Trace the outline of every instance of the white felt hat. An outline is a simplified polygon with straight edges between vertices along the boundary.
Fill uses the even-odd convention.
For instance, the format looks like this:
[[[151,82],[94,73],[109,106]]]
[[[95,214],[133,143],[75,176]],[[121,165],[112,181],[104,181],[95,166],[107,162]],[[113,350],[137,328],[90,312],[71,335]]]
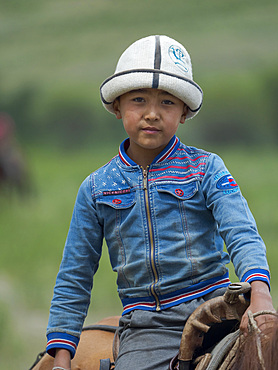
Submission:
[[[114,100],[121,95],[129,91],[142,88],[155,88],[164,90],[177,97],[185,103],[189,109],[187,118],[191,118],[197,114],[200,109],[202,104],[203,94],[202,90],[193,80],[192,67],[190,57],[185,48],[175,40],[165,36],[156,35],[146,37],[135,42],[126,49],[121,56],[116,67],[115,73],[104,81],[100,88],[101,99],[104,106],[109,112],[114,113],[113,104]]]

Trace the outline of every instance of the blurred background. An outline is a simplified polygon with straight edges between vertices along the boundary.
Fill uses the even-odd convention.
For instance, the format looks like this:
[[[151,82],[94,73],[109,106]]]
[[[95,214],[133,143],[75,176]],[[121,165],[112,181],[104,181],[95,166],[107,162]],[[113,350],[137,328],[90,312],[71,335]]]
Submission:
[[[43,1],[31,0],[0,0],[0,347],[1,369],[29,369],[38,353],[45,348],[45,335],[49,306],[76,195],[79,185],[88,174],[105,163],[117,153],[119,143],[126,137],[120,122],[103,109],[99,96],[99,87],[103,80],[113,73],[119,55],[136,39],[153,34],[166,34],[185,45],[192,56],[194,79],[204,89],[204,103],[199,115],[180,129],[177,135],[187,144],[216,152],[222,157],[239,184],[257,221],[259,230],[268,247],[268,256],[272,274],[272,291],[275,307],[278,307],[278,273],[275,267],[278,261],[277,241],[278,215],[276,210],[278,205],[277,184],[278,131],[277,120],[278,72],[277,25],[278,3],[274,0],[197,1],[193,0],[145,0],[141,1],[119,0],[96,0],[92,1],[54,0]],[[116,293],[115,278],[109,266],[105,247],[100,269],[96,275],[91,306],[86,323],[92,323],[104,316],[121,314],[121,307]],[[237,280],[231,267],[232,281]]]

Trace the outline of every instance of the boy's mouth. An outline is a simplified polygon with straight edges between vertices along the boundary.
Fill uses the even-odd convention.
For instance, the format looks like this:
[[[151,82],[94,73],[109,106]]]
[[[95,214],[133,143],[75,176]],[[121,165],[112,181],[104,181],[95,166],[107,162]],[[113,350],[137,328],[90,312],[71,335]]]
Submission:
[[[142,130],[147,133],[156,133],[160,131],[157,127],[152,126],[148,126],[142,129]]]

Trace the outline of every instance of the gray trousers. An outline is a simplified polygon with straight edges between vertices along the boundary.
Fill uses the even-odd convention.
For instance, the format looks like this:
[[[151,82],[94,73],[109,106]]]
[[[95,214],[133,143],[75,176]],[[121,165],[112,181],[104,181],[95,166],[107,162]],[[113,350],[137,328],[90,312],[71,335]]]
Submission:
[[[185,323],[190,315],[199,305],[208,300],[217,296],[224,294],[226,288],[221,288],[200,298],[184,303],[159,312],[135,310],[123,316],[120,320],[120,343],[119,354],[116,363],[115,370],[167,370],[171,359],[176,355],[179,349],[181,337]]]

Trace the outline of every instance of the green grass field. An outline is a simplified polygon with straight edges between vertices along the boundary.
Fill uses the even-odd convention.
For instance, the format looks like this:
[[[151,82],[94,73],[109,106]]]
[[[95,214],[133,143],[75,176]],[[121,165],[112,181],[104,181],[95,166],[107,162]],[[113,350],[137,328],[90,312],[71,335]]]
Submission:
[[[1,364],[5,364],[7,369],[28,368],[37,352],[45,347],[45,330],[52,291],[60,261],[76,193],[81,182],[88,174],[111,158],[117,151],[117,145],[110,145],[100,151],[90,149],[74,152],[51,151],[44,148],[29,148],[26,154],[32,174],[35,192],[30,199],[20,199],[15,195],[9,200],[2,196],[0,218],[1,227],[0,288],[0,344]],[[272,292],[275,304],[278,305],[278,274],[275,266],[278,260],[278,254],[276,245],[278,218],[275,205],[278,197],[274,189],[278,179],[278,174],[275,170],[278,151],[273,149],[256,150],[258,149],[218,150],[236,179],[249,202],[250,207],[254,214],[260,231],[268,247],[268,256],[272,274]],[[115,274],[111,272],[106,251],[104,253],[99,270],[96,275],[92,302],[87,323],[91,323],[104,316],[121,313],[121,306],[116,294]],[[231,268],[232,281],[237,281]]]
[[[105,77],[114,71],[116,59],[127,46],[138,38],[153,34],[167,34],[185,44],[193,55],[194,66],[200,82],[208,80],[212,82],[217,75],[224,74],[229,78],[238,73],[256,73],[272,65],[276,65],[278,51],[275,47],[277,31],[277,12],[278,6],[276,0],[267,0],[263,2],[255,0],[224,2],[220,0],[202,1],[198,2],[194,1],[175,0],[171,2],[164,0],[157,0],[134,2],[127,0],[97,0],[93,2],[86,0],[79,2],[72,0],[50,0],[46,2],[13,0],[7,1],[1,0],[0,5],[0,48],[5,52],[1,52],[1,87],[10,94],[24,86],[34,86],[46,91],[64,86],[85,89],[92,97],[92,86],[98,87]]]

